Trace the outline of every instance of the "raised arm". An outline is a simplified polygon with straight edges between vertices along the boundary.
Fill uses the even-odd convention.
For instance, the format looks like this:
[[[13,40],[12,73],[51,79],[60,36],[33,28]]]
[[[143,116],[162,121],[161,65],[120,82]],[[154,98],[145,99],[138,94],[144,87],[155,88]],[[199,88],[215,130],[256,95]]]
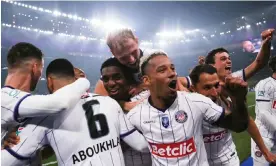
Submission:
[[[79,79],[75,81],[75,82],[64,87],[55,92],[55,93],[47,95],[33,95],[27,96],[17,103],[16,108],[15,106],[14,115],[16,121],[19,118],[41,116],[52,114],[55,114],[63,110],[69,109],[77,103],[81,97],[87,90],[90,86],[90,82],[85,78],[79,78]]]
[[[263,31],[261,35],[262,37],[262,45],[260,51],[257,56],[255,60],[248,66],[245,69],[245,77],[247,81],[250,77],[251,77],[257,72],[263,68],[268,62],[270,56],[271,48],[271,41],[273,37],[273,34],[275,29],[268,29],[264,31]]]
[[[230,109],[226,107],[225,114],[225,115],[220,118],[215,124],[216,124],[221,127],[230,129],[231,130],[236,132],[240,132],[245,131],[248,127],[249,120],[249,116],[246,102],[247,88],[247,83],[239,78],[227,77],[226,80],[226,85],[225,83],[226,90],[230,96],[232,101],[232,105]]]

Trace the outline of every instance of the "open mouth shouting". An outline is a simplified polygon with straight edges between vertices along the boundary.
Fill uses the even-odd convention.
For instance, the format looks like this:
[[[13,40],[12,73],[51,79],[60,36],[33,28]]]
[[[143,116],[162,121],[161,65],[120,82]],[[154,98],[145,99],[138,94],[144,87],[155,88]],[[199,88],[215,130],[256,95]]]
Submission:
[[[177,91],[176,87],[177,89],[177,80],[171,80],[168,85],[170,90],[175,91]]]
[[[227,66],[226,68],[225,66],[225,71],[226,71],[230,74],[232,70],[231,71],[231,66]]]

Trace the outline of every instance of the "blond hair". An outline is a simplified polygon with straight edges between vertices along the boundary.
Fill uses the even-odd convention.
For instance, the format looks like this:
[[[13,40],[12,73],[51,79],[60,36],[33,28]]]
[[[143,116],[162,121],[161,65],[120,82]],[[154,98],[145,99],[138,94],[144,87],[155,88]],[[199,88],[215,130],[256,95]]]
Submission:
[[[135,39],[135,36],[131,29],[127,28],[123,28],[119,29],[109,32],[107,36],[106,42],[109,48],[112,49],[116,48],[120,49],[123,45],[124,41],[125,41],[130,38],[133,39]]]

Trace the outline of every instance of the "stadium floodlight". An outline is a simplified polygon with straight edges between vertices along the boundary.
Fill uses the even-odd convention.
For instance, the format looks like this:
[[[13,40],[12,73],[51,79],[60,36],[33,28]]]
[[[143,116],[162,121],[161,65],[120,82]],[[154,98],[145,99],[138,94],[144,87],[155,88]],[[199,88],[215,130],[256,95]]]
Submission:
[[[98,19],[93,18],[90,22],[91,22],[92,25],[97,26],[101,24],[101,21]]]
[[[43,12],[45,10],[42,8],[38,8],[38,10]]]
[[[33,6],[32,9],[37,10],[37,7]]]
[[[53,13],[54,16],[60,16],[62,14],[60,12],[55,10]]]
[[[252,25],[246,25],[246,27],[248,30],[251,26]]]
[[[224,35],[224,32],[221,32],[220,35]]]
[[[215,35],[213,34],[211,35],[209,36],[211,37],[215,37]]]
[[[165,31],[156,33],[157,36],[166,37],[179,37],[183,36],[183,32],[182,32],[178,30],[176,31]]]
[[[70,18],[74,17],[70,14],[68,14],[68,18],[72,19]]]
[[[266,23],[266,21],[263,21],[263,23]]]
[[[62,14],[63,17],[67,17],[67,14],[66,13],[62,13]]]
[[[199,32],[201,30],[199,29],[195,29],[193,30],[186,30],[185,33],[188,34],[192,34],[196,32]]]
[[[74,20],[78,19],[78,17],[79,16],[75,15],[72,17]]]
[[[153,45],[153,43],[148,41],[143,41],[142,40],[141,45]]]

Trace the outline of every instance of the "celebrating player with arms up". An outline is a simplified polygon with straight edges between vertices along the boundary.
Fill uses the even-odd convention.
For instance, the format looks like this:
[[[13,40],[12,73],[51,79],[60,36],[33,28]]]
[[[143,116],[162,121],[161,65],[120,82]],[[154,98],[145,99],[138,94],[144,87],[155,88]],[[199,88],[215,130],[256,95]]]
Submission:
[[[232,113],[225,115],[224,109],[220,107],[204,96],[194,93],[182,92],[176,91],[176,83],[177,75],[173,64],[164,52],[156,52],[147,57],[143,57],[140,64],[143,82],[150,91],[150,97],[134,108],[127,114],[130,121],[146,138],[150,145],[153,163],[155,165],[189,165],[193,166],[198,165],[208,165],[206,153],[202,136],[202,121],[204,120],[230,129],[238,127],[239,131],[243,131],[247,128],[248,122],[248,114],[245,101],[247,92],[247,84],[242,80],[235,78],[227,78],[226,82],[226,86],[230,94],[236,97],[233,106]]]
[[[232,139],[232,135],[230,131],[224,128],[219,127],[208,123],[203,120],[203,136],[208,159],[209,165],[239,166],[240,163],[234,143]],[[219,105],[227,109],[228,107],[226,103],[220,98],[221,89],[216,69],[212,65],[202,64],[204,65],[199,65],[195,67],[192,71],[190,75],[193,84],[192,87],[193,91],[201,94],[211,99]],[[250,117],[248,128],[247,130],[250,135],[259,146],[261,151],[265,156],[268,161],[272,161],[276,159],[276,155],[272,154],[266,147],[258,129],[253,119]],[[235,131],[235,127],[231,130]],[[228,104],[231,101],[227,101]]]
[[[256,117],[255,121],[259,129],[264,141],[266,146],[268,147],[271,152],[276,153],[276,122],[275,124],[276,116],[276,56],[270,58],[269,65],[269,67],[272,71],[273,72],[272,76],[262,80],[257,84],[255,90],[256,94],[256,105],[255,107]],[[266,160],[266,156],[260,150],[260,149],[252,139],[251,141],[251,156],[252,156],[254,160],[254,166],[268,166],[269,164]]]
[[[109,97],[100,96],[95,94],[88,94],[88,95],[79,100],[79,102],[71,109],[61,112],[55,116],[49,116],[29,119],[19,131],[19,134],[21,142],[10,149],[3,150],[1,153],[1,159],[2,165],[22,165],[29,162],[40,147],[49,144],[55,152],[59,165],[105,165],[124,166],[124,162],[120,144],[120,133],[121,133],[124,141],[131,145],[132,148],[141,151],[145,149],[148,150],[147,143],[143,136],[132,128],[130,124],[127,124],[127,120],[122,119],[124,115],[120,107],[117,102]],[[71,63],[64,59],[56,59],[49,64],[46,71],[47,79],[47,85],[50,92],[53,93],[63,87],[75,81],[74,69]]]
[[[72,84],[66,86],[55,93],[50,95],[31,95],[30,91],[34,90],[41,76],[43,68],[43,56],[42,52],[38,48],[31,44],[27,43],[18,43],[11,48],[8,53],[7,59],[8,63],[8,75],[6,79],[5,85],[1,91],[1,115],[2,113],[1,122],[1,139],[2,141],[8,131],[12,130],[13,128],[21,122],[27,117],[42,116],[49,114],[55,114],[65,109],[68,109],[72,106],[77,103],[79,99],[85,91],[89,88],[90,84],[88,80],[83,78],[78,80]]]

